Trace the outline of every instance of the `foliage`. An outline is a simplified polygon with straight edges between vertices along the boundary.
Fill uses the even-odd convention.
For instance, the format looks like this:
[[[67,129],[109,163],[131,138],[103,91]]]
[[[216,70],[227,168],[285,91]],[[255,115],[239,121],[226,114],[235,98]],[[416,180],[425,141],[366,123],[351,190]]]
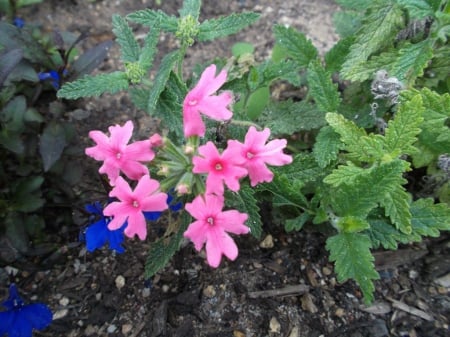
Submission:
[[[0,235],[6,235],[16,249],[22,254],[26,254],[30,248],[30,241],[46,240],[42,235],[46,224],[56,225],[71,218],[71,207],[66,206],[74,201],[74,193],[72,188],[81,178],[81,168],[71,164],[72,159],[67,153],[79,153],[73,141],[74,131],[73,125],[64,118],[64,106],[56,101],[55,92],[63,82],[90,72],[99,65],[111,45],[111,41],[103,43],[74,59],[76,52],[75,45],[82,37],[76,37],[70,34],[55,32],[48,33],[26,22],[23,27],[0,21],[0,215]],[[15,15],[18,8],[39,1],[7,1],[8,5],[14,4],[15,8],[9,8]]]
[[[185,0],[177,18],[158,10],[146,9],[132,13],[125,17],[113,16],[113,31],[122,50],[123,69],[110,73],[84,77],[64,85],[58,92],[58,97],[71,99],[128,89],[136,106],[161,120],[166,139],[157,159],[149,164],[153,177],[159,175],[162,189],[167,192],[174,188],[183,203],[189,203],[195,194],[205,192],[205,182],[193,173],[192,160],[200,146],[211,140],[224,154],[228,139],[244,140],[246,127],[269,128],[272,137],[283,136],[289,140],[288,148],[293,158],[292,164],[281,167],[270,167],[274,178],[252,188],[242,185],[240,191],[225,192],[226,205],[248,214],[247,224],[255,238],[262,234],[261,205],[269,203],[274,213],[282,214],[284,229],[289,232],[308,226],[319,229],[326,225],[328,237],[326,246],[340,283],[352,278],[361,287],[366,303],[374,300],[374,281],[379,279],[371,249],[397,249],[398,245],[419,241],[425,236],[437,236],[450,229],[448,156],[450,151],[449,124],[450,98],[448,91],[449,56],[448,33],[450,5],[446,1],[416,0],[337,1],[345,9],[334,17],[342,38],[322,59],[311,41],[301,32],[279,25],[273,27],[275,44],[271,58],[256,63],[252,46],[245,42],[232,47],[233,58],[211,62],[228,74],[222,98],[229,92],[240,93],[232,107],[233,119],[208,123],[205,135],[184,138],[182,116],[186,97],[195,89],[189,90],[211,64],[197,65],[191,78],[183,79],[183,60],[188,48],[198,43],[226,36],[246,27],[258,18],[255,13],[242,13],[199,22],[201,0]],[[167,229],[151,244],[145,275],[151,277],[166,264],[177,250],[190,219],[186,214],[174,218],[169,212]],[[148,79],[161,31],[173,35],[179,40],[179,48],[164,55],[152,81]],[[429,179],[439,176],[443,183],[424,198],[423,192],[411,188],[409,181],[423,179],[425,170]],[[150,30],[142,45],[134,37],[128,22],[148,26]],[[305,95],[278,99],[271,90],[281,85],[288,86]]]

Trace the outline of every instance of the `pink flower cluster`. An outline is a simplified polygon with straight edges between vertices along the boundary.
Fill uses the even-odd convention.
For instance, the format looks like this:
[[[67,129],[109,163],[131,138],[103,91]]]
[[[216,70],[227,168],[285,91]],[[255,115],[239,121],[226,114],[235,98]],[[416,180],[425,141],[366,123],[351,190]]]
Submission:
[[[96,146],[86,148],[85,153],[96,160],[104,162],[98,171],[104,173],[108,176],[110,184],[113,188],[109,194],[110,197],[114,197],[119,201],[113,201],[103,211],[104,215],[114,217],[108,225],[109,230],[115,230],[122,227],[125,222],[128,222],[124,232],[129,238],[137,235],[142,240],[146,239],[147,227],[143,212],[149,212],[162,211],[168,208],[167,203],[167,194],[159,192],[159,181],[150,178],[149,169],[142,163],[154,160],[155,154],[152,148],[161,145],[161,137],[156,134],[149,139],[128,144],[131,138],[133,130],[133,123],[129,121],[122,127],[118,125],[109,127],[110,137],[99,131],[91,131],[88,136],[96,142]],[[127,181],[120,176],[120,171],[131,180],[138,180],[134,192]]]
[[[206,189],[204,194],[196,196],[191,202],[185,205],[185,209],[195,220],[189,226],[183,235],[194,243],[194,247],[199,250],[206,246],[207,260],[210,266],[218,268],[223,254],[233,261],[238,256],[238,248],[229,234],[246,234],[251,230],[245,224],[249,215],[233,210],[223,211],[225,187],[234,192],[240,190],[240,180],[248,176],[252,187],[260,183],[273,181],[273,174],[267,165],[281,166],[292,162],[292,157],[282,152],[288,143],[283,139],[269,140],[270,132],[267,128],[261,131],[252,126],[248,130],[243,143],[236,140],[229,140],[225,149],[220,152],[212,141],[193,149],[192,166],[192,174],[206,174]],[[125,234],[130,237],[137,235],[143,241],[146,237],[147,231],[145,218],[142,212],[167,210],[167,195],[159,190],[160,186],[158,182],[150,177],[148,167],[144,164],[153,160],[155,156],[153,148],[163,145],[160,135],[154,135],[149,139],[128,144],[132,136],[133,124],[129,121],[122,127],[118,125],[109,127],[110,137],[99,131],[91,131],[89,136],[96,142],[95,146],[86,149],[86,154],[95,159],[104,162],[98,171],[107,175],[113,188],[109,195],[118,199],[104,208],[104,215],[113,217],[107,228],[113,230],[119,228],[126,222]],[[204,70],[196,86],[187,95],[183,103],[183,125],[185,138],[203,137],[206,129],[201,114],[220,121],[230,120],[232,116],[229,106],[233,100],[231,92],[225,91],[215,96],[215,92],[226,82],[227,74],[223,69],[216,77],[216,65],[211,65]],[[138,181],[133,191],[127,181],[120,176],[121,172],[129,179]],[[183,185],[185,189],[178,189],[178,193],[191,191],[190,186]]]

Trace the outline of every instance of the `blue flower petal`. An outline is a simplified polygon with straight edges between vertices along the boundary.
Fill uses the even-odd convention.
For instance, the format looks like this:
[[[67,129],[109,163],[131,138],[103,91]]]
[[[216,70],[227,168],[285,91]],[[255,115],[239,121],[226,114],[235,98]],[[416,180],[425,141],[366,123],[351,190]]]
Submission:
[[[92,252],[102,247],[106,243],[108,236],[107,232],[108,230],[104,221],[100,220],[99,221],[91,225],[87,228],[85,233],[86,243],[86,247],[89,252]]]
[[[8,332],[10,327],[13,325],[14,320],[15,316],[15,312],[11,311],[6,311],[4,312],[0,312],[0,336],[2,336]]]
[[[52,321],[53,315],[49,308],[45,304],[40,303],[36,303],[32,304],[26,305],[20,310],[20,316],[27,320],[31,325],[34,329],[41,330],[47,327]]]
[[[162,212],[143,212],[145,219],[151,221],[155,221],[159,219],[162,214]]]
[[[13,19],[13,25],[14,25],[19,28],[23,28],[25,24],[25,21],[22,19],[17,17]]]

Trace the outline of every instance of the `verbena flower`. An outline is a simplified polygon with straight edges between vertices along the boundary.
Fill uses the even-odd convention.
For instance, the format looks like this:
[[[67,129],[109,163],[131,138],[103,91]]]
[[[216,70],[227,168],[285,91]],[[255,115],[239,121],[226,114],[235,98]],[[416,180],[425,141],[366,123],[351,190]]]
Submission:
[[[149,177],[149,175],[144,175],[139,180],[133,191],[127,182],[121,177],[117,178],[115,187],[111,191],[109,197],[115,197],[120,201],[114,201],[104,208],[103,215],[110,216],[114,218],[108,223],[108,228],[112,230],[118,229],[126,222],[128,222],[123,232],[129,237],[136,235],[142,240],[146,239],[147,231],[146,220],[143,212],[159,212],[168,209],[167,201],[168,197],[166,193],[159,192],[159,182]]]
[[[113,187],[121,171],[129,178],[133,180],[138,180],[143,176],[149,174],[148,168],[141,162],[147,162],[153,160],[155,154],[152,148],[152,139],[137,141],[128,145],[130,139],[133,131],[133,123],[129,121],[123,126],[116,125],[109,127],[110,137],[100,131],[95,130],[89,132],[89,137],[95,141],[97,145],[93,147],[86,148],[85,153],[96,160],[104,162],[98,172],[107,174],[111,184]]]
[[[41,303],[25,304],[19,295],[15,284],[11,284],[9,288],[9,298],[2,303],[2,306],[7,310],[0,312],[0,336],[4,336],[6,334],[10,337],[32,337],[32,333],[33,329],[40,330],[44,329],[52,322],[53,316],[51,311],[46,305]]]
[[[244,167],[247,169],[251,184],[252,187],[262,182],[270,182],[273,178],[273,173],[268,169],[266,165],[281,166],[292,163],[292,157],[282,152],[288,143],[285,139],[278,139],[272,140],[265,144],[270,135],[270,131],[267,127],[262,131],[257,131],[255,127],[251,126],[245,136],[245,140],[243,144],[236,140],[230,140],[228,143],[228,148],[234,153],[239,152],[244,160]]]
[[[124,231],[126,223],[122,224],[122,226],[115,230],[110,230],[108,227],[111,218],[104,215],[102,206],[98,201],[93,204],[86,205],[85,208],[88,212],[94,215],[98,220],[87,227],[85,233],[86,247],[89,252],[92,252],[104,246],[108,242],[110,248],[118,253],[122,253],[126,250],[121,245],[124,240]]]
[[[196,136],[203,137],[206,129],[201,117],[200,112],[211,118],[217,120],[227,120],[232,117],[232,113],[227,107],[232,101],[232,97],[231,93],[227,91],[217,95],[213,95],[225,82],[228,74],[223,69],[216,77],[216,66],[213,64],[205,69],[201,76],[199,81],[195,87],[187,94],[183,103],[183,115],[184,133],[185,137]]]
[[[206,179],[206,193],[214,193],[218,195],[222,195],[224,191],[224,182],[231,191],[238,191],[240,187],[239,179],[247,175],[247,170],[241,166],[244,162],[244,160],[240,154],[239,149],[227,148],[220,154],[215,145],[211,142],[208,142],[204,145],[199,147],[198,150],[200,156],[194,156],[192,160],[193,164],[193,173],[207,173],[208,175]]]
[[[238,255],[238,249],[234,241],[227,233],[240,234],[247,234],[250,228],[244,225],[248,217],[246,213],[241,213],[235,210],[222,211],[224,204],[224,200],[222,196],[208,194],[204,196],[199,195],[190,203],[186,204],[185,209],[197,220],[190,224],[184,235],[192,241],[196,250],[200,251],[206,242],[206,252],[208,264],[213,267],[218,267],[221,261],[222,254],[231,260],[235,260]]]
[[[25,24],[25,22],[22,18],[16,17],[15,17],[12,22],[14,26],[18,27],[19,28],[23,28]]]
[[[57,90],[58,90],[60,86],[60,76],[58,72],[54,70],[51,70],[47,72],[40,72],[38,73],[38,77],[40,81],[45,81],[50,80],[50,82],[56,91]]]

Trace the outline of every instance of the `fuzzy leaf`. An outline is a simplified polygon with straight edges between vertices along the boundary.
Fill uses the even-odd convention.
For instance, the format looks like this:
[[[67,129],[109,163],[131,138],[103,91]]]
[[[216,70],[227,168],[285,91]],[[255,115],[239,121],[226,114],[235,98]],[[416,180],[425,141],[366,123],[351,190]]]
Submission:
[[[152,243],[148,254],[145,266],[145,278],[147,279],[153,276],[167,264],[172,257],[178,250],[183,239],[183,234],[187,228],[190,223],[191,219],[187,212],[182,212],[179,219],[180,223],[179,227],[177,232],[171,236],[167,238],[162,238]]]
[[[122,61],[131,63],[139,61],[140,48],[137,42],[131,29],[125,19],[115,13],[112,17],[113,33],[116,35],[118,44],[120,45],[121,53],[121,57]]]
[[[393,158],[403,154],[411,154],[416,153],[417,149],[412,145],[417,141],[417,136],[421,131],[420,126],[423,120],[422,116],[424,109],[420,95],[416,95],[409,100],[401,102],[394,118],[389,121],[388,126],[385,132],[385,145],[386,151]]]
[[[318,54],[316,49],[312,44],[311,40],[308,40],[304,34],[297,31],[293,28],[290,27],[288,28],[282,25],[274,25],[274,33],[277,43],[282,46],[286,50],[289,57],[294,61],[301,67],[307,67],[310,61],[316,58]]]
[[[355,42],[350,49],[348,56],[342,67],[341,75],[346,79],[351,80],[358,80],[355,76],[355,70],[367,61],[369,57],[389,44],[395,37],[399,28],[403,22],[403,14],[400,7],[394,2],[377,2],[370,9],[370,13],[364,17],[364,21],[357,34]]]
[[[411,199],[410,195],[406,192],[402,186],[397,185],[395,189],[386,194],[380,204],[384,207],[385,211],[385,215],[389,217],[391,221],[399,231],[406,234],[410,234],[412,231],[411,224],[410,199]]]
[[[328,173],[319,167],[314,157],[311,153],[299,153],[293,157],[293,161],[291,164],[279,167],[272,167],[271,169],[275,174],[275,178],[282,175],[286,176],[287,180],[291,182],[301,183],[303,185],[310,182],[320,181],[323,176]]]
[[[230,35],[235,33],[245,28],[253,23],[259,19],[259,14],[251,12],[245,12],[243,13],[239,13],[228,16],[215,19],[206,20],[200,24],[199,28],[198,41],[207,41],[212,40]]]
[[[131,21],[137,23],[147,26],[151,29],[155,26],[160,27],[163,31],[175,33],[178,27],[178,21],[176,17],[168,15],[160,10],[156,11],[148,9],[136,11],[126,16],[126,18]]]
[[[422,0],[397,0],[397,3],[404,8],[407,9],[410,17],[416,19],[420,19],[424,18],[428,16],[433,16],[435,11],[429,2],[430,1]]]
[[[293,219],[286,219],[284,227],[286,231],[286,232],[297,231],[301,230],[306,222],[310,219],[310,215],[307,213],[302,213],[301,215]]]
[[[189,15],[193,16],[197,21],[200,13],[201,1],[202,0],[184,0],[183,2],[183,6],[179,11],[181,17],[185,17]]]
[[[412,220],[411,218],[412,232],[424,236],[437,237],[440,235],[440,231],[450,231],[450,207],[446,204],[442,203],[438,204],[434,204],[433,199],[430,198],[426,199],[419,199],[412,203],[411,208]]]
[[[317,129],[326,124],[325,117],[325,113],[320,111],[314,106],[305,101],[295,102],[289,100],[282,102],[270,102],[267,107],[263,112],[259,120],[259,123],[271,129],[272,134],[292,134],[296,132],[301,131]]]
[[[360,27],[363,16],[363,14],[355,11],[347,10],[349,11],[340,11],[333,13],[332,19],[333,25],[337,34],[339,35],[341,39],[345,39],[349,38],[354,37],[356,33]]]
[[[227,202],[227,206],[235,208],[241,212],[248,214],[248,218],[246,224],[250,229],[250,233],[256,238],[260,238],[262,233],[262,224],[261,217],[259,213],[260,209],[258,205],[258,202],[254,195],[256,191],[247,185],[241,187],[238,193],[229,193],[231,198],[226,198],[226,200],[232,200],[231,202]]]
[[[341,100],[337,88],[337,84],[332,83],[331,76],[325,70],[319,61],[313,61],[309,63],[307,71],[307,78],[309,90],[309,94],[311,95],[319,109],[324,112],[336,112]]]
[[[157,51],[157,44],[159,40],[160,33],[159,29],[154,26],[147,35],[144,42],[144,45],[139,56],[139,60],[138,61],[141,67],[146,70],[150,69],[153,63],[154,57]]]
[[[360,232],[370,227],[370,224],[364,219],[358,217],[352,216],[344,216],[346,217],[339,218],[339,219],[336,225],[340,232],[349,233],[355,233]]]
[[[325,55],[326,71],[331,74],[335,72],[339,72],[349,52],[350,48],[354,41],[354,37],[348,37],[338,41]]]
[[[375,269],[374,262],[374,258],[370,250],[371,246],[371,242],[367,235],[359,233],[341,233],[327,239],[326,248],[330,253],[329,259],[335,262],[335,269],[337,273],[337,278],[339,282],[343,282],[349,279],[354,279],[361,288],[363,293],[365,302],[369,303],[373,301],[373,293],[375,288],[372,280],[380,279]]]
[[[165,55],[163,59],[153,82],[153,86],[150,92],[147,105],[147,112],[150,114],[154,114],[156,106],[158,102],[159,98],[165,87],[171,72],[173,68],[179,57],[178,51],[175,51]]]
[[[386,249],[396,250],[398,247],[398,243],[406,243],[410,242],[409,236],[400,232],[385,219],[373,219],[369,218],[370,228],[363,232],[368,235],[371,241],[373,248],[376,249],[382,247]]]
[[[75,81],[64,84],[57,93],[57,98],[76,99],[82,97],[86,97],[99,96],[104,93],[109,93],[113,94],[128,88],[129,84],[126,74],[124,72],[116,71],[116,72],[92,76],[90,75],[86,75],[82,78]]]
[[[350,162],[348,162],[347,165],[342,165],[338,166],[338,168],[333,170],[332,173],[325,177],[324,182],[335,187],[339,187],[341,184],[352,185],[362,176],[367,175],[368,171],[366,169],[356,166]]]
[[[333,130],[330,126],[323,126],[320,130],[317,136],[313,149],[313,154],[320,168],[324,168],[333,161],[336,160],[339,152],[339,150],[343,148],[343,144],[340,139],[340,135]]]
[[[341,7],[352,10],[359,11],[363,11],[367,9],[372,4],[373,0],[335,0]]]

